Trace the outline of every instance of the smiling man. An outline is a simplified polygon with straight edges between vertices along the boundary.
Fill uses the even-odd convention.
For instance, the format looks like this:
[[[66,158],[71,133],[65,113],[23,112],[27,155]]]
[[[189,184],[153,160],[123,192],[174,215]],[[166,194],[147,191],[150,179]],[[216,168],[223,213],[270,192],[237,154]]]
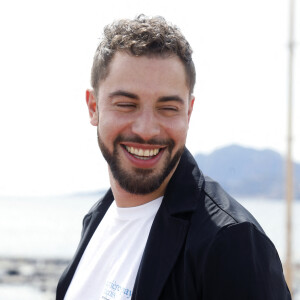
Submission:
[[[97,49],[92,69],[92,89],[86,91],[86,100],[92,125],[97,126],[99,148],[107,162],[111,187],[104,197],[96,204],[84,218],[82,237],[75,256],[59,281],[56,300],[108,300],[117,299],[154,300],[184,299],[189,300],[242,300],[291,299],[283,274],[281,263],[275,248],[253,216],[231,197],[215,182],[203,175],[185,145],[189,123],[194,103],[193,90],[195,82],[195,70],[190,46],[177,27],[169,24],[161,17],[151,18],[141,16],[133,20],[121,20],[105,27],[103,39]]]
[[[163,195],[167,184],[184,150],[189,120],[192,110],[194,100],[191,96],[183,64],[178,56],[162,57],[157,55],[152,57],[146,56],[133,56],[123,51],[118,51],[114,56],[110,64],[108,76],[100,84],[96,91],[87,91],[87,100],[92,124],[98,127],[98,138],[100,149],[109,166],[110,180],[115,198],[119,207],[129,207],[143,204]]]

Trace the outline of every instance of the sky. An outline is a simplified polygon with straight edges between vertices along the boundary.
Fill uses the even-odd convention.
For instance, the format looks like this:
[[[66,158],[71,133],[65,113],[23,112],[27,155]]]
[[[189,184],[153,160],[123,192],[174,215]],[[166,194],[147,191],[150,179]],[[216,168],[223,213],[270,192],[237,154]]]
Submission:
[[[90,72],[93,56],[105,25],[119,18],[132,18],[142,13],[149,15],[161,15],[179,27],[190,43],[194,51],[193,56],[197,72],[197,80],[194,93],[196,100],[190,124],[187,146],[193,154],[210,152],[227,145],[236,144],[257,149],[272,149],[286,155],[288,47],[288,27],[289,1],[279,0],[202,0],[192,1],[150,0],[106,1],[87,0],[83,1],[55,0],[50,1],[14,0],[0,2],[0,32],[1,36],[0,59],[0,195],[50,195],[106,189],[109,185],[106,164],[99,151],[96,136],[96,128],[91,126],[85,102],[85,90],[90,87]],[[296,0],[295,41],[299,44],[296,48],[294,65],[293,148],[294,159],[300,163],[300,54],[299,50],[300,32],[300,2]]]

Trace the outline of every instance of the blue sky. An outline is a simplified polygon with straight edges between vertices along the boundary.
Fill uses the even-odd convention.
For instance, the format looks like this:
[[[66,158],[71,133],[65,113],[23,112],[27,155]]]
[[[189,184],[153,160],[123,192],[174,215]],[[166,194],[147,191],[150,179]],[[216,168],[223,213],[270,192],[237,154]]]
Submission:
[[[104,25],[118,18],[135,16],[139,14],[160,15],[179,26],[193,47],[197,74],[195,93],[196,101],[191,121],[187,145],[193,153],[202,152],[207,153],[223,146],[234,143],[255,148],[270,148],[285,154],[286,130],[288,39],[288,1],[255,0],[249,1],[228,0],[168,1],[117,1],[112,2],[96,1],[27,1],[15,0],[0,4],[1,53],[0,60],[0,133],[1,137],[0,174],[0,194],[23,195],[55,194],[100,189],[108,186],[107,167],[98,150],[95,128],[90,125],[85,102],[85,89],[89,87],[89,81],[92,58]],[[294,157],[300,163],[300,107],[299,102],[300,62],[298,45],[295,51],[294,126]],[[300,2],[296,1],[296,15],[297,19],[295,37],[299,45],[300,37]]]

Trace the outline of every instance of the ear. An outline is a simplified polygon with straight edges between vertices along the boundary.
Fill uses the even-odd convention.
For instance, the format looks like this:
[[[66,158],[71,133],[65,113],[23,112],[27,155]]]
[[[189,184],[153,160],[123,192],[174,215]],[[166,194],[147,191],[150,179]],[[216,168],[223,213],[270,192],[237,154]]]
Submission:
[[[88,107],[90,119],[90,123],[94,126],[97,126],[98,124],[98,118],[97,103],[97,99],[94,90],[88,90],[90,89],[86,90],[86,102]]]
[[[189,99],[188,108],[188,121],[189,123],[190,119],[193,109],[195,98],[192,94],[190,101]]]

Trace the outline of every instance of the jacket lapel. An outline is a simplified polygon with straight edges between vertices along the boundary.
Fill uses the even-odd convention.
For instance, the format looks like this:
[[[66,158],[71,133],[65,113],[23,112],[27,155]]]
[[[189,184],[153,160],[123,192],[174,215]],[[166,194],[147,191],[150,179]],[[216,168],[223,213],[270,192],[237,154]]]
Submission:
[[[188,221],[181,221],[171,217],[166,216],[163,214],[159,214],[156,219],[151,230],[151,234],[148,239],[136,280],[132,299],[137,300],[153,300],[158,299],[165,283],[174,265],[184,242],[188,227]]]
[[[134,287],[132,300],[156,300],[158,299],[183,247],[189,227],[191,213],[196,209],[196,204],[197,200],[194,192],[203,185],[203,178],[194,160],[186,149],[180,162],[169,184],[161,206],[154,220],[145,249],[139,269]]]
[[[69,266],[65,270],[60,279],[58,283],[57,289],[56,300],[63,300],[74,275],[74,274],[82,256],[87,246],[97,227],[111,204],[113,200],[113,195],[110,189],[103,198],[99,201],[91,208],[90,213],[86,215],[83,221],[83,227],[81,240],[79,244],[75,254]]]

